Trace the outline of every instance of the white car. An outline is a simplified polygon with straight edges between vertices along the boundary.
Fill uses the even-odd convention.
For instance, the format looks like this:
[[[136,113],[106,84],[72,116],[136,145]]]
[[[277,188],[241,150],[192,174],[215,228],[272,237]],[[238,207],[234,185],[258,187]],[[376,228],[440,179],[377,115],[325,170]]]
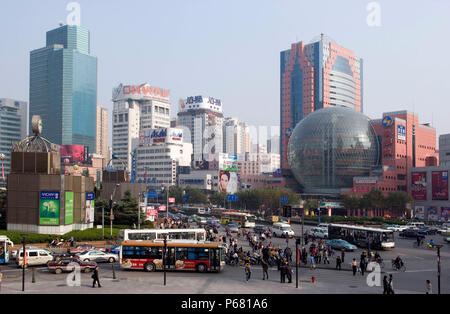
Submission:
[[[84,252],[76,255],[76,257],[80,259],[82,261],[88,261],[103,262],[107,262],[111,263],[115,262],[119,260],[119,258],[117,254],[107,253],[101,251],[93,250],[89,250],[91,251]]]
[[[310,232],[314,237],[324,239],[328,238],[328,230],[327,228],[323,228],[315,227],[316,228],[312,228]]]
[[[287,233],[289,237],[293,237],[295,234],[290,225],[289,224],[281,223],[277,222],[279,223],[274,223],[272,227],[272,233],[274,237],[285,237],[286,233]]]

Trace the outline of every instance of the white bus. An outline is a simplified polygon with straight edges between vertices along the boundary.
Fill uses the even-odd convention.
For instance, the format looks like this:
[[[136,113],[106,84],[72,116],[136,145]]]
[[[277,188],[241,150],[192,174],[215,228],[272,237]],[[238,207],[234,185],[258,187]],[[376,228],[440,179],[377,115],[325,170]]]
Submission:
[[[9,247],[11,247],[14,245],[12,241],[6,236],[2,235],[0,235],[0,264],[6,264],[8,263],[11,256],[10,255]]]
[[[345,240],[350,243],[360,247],[367,247],[369,242],[372,249],[377,249],[384,250],[391,249],[395,247],[394,232],[391,230],[370,227],[340,224],[330,224],[328,227],[328,239],[341,239]]]
[[[122,241],[135,240],[144,240],[151,241],[160,242],[164,240],[164,235],[167,235],[167,240],[171,242],[196,243],[200,241],[206,241],[206,229],[196,228],[198,229],[124,229],[120,231],[120,237]]]

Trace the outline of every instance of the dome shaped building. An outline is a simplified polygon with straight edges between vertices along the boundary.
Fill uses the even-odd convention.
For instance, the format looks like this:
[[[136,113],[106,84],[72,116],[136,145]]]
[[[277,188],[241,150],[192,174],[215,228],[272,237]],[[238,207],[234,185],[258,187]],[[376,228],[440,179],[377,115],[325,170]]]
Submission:
[[[342,188],[351,188],[353,184],[353,178],[359,176],[368,176],[372,168],[378,165],[380,152],[378,139],[368,117],[353,109],[342,107],[329,107],[315,111],[299,122],[293,132],[288,145],[288,159],[292,172],[297,180],[303,187],[305,193],[324,194],[338,194]]]

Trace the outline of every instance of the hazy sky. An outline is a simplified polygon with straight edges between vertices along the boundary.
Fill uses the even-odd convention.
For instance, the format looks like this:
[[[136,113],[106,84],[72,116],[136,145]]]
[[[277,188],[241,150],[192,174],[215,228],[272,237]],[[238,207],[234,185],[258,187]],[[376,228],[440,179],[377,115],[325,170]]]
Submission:
[[[253,125],[279,125],[280,85],[279,71],[280,51],[290,48],[291,43],[302,40],[308,42],[322,32],[330,36],[339,44],[351,50],[364,59],[364,111],[370,118],[380,118],[383,111],[414,110],[420,115],[420,122],[433,122],[438,134],[450,133],[448,93],[450,89],[450,0],[418,1],[377,1],[381,8],[381,27],[369,27],[366,21],[369,12],[366,7],[372,1],[366,0],[323,1],[283,0],[166,0],[153,1],[80,0],[82,25],[91,31],[91,53],[98,57],[98,103],[111,110],[111,89],[121,83],[139,84],[145,82],[171,90],[172,116],[176,116],[179,98],[201,94],[222,99],[225,116],[234,116]],[[0,97],[29,100],[29,51],[45,46],[45,31],[57,28],[60,21],[66,23],[68,1],[52,0],[2,0],[0,4]]]

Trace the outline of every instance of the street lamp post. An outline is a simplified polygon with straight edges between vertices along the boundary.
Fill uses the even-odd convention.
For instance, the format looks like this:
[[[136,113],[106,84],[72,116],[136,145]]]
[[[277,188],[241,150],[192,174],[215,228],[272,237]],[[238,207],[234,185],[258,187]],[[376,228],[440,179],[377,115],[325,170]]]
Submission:
[[[441,273],[440,258],[440,248],[443,246],[441,245],[436,245],[437,249],[437,259],[438,273],[437,271],[438,279],[438,293],[439,295],[441,291],[440,282]]]
[[[26,257],[26,237],[29,235],[27,234],[21,234],[21,235],[23,238],[23,251],[22,268],[22,291],[25,291],[25,270],[27,258]]]
[[[110,209],[110,234],[112,237],[112,224],[114,219],[113,210],[113,195],[115,194],[116,190],[117,187],[121,185],[118,182],[114,187],[113,193],[111,194],[110,199],[110,205],[109,203]]]
[[[104,230],[105,232],[104,228],[105,230],[104,221],[104,204],[102,207],[102,235],[104,240]]]
[[[166,262],[167,246],[167,234],[164,235],[164,240],[163,257],[163,264],[164,280],[164,287],[166,284]]]

